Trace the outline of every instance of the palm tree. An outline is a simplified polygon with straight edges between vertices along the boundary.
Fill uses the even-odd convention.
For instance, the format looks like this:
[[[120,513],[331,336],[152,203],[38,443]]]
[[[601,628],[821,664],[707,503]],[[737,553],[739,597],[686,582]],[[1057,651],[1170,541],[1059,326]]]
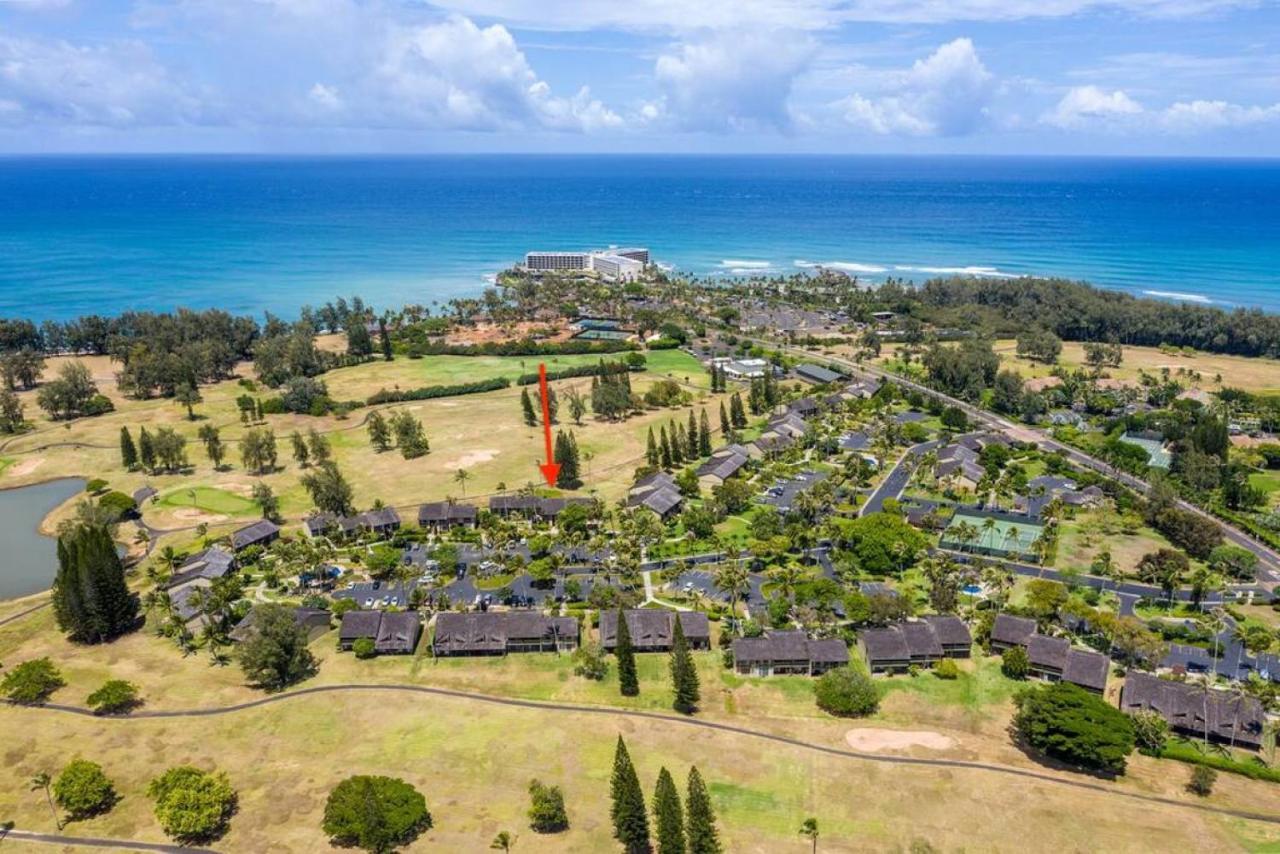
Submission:
[[[41,772],[31,779],[31,791],[43,790],[46,796],[47,802],[55,821],[56,829],[61,830],[63,825],[52,798],[51,791],[51,785],[52,781],[50,775],[44,772]]]
[[[466,483],[471,477],[470,473],[464,469],[459,469],[454,473],[453,480],[458,483],[462,491],[463,497],[465,497],[465,489]]]
[[[812,851],[816,853],[819,835],[818,820],[814,817],[808,817],[803,822],[799,830],[799,834],[811,840],[812,846]]]
[[[997,520],[993,517],[987,517],[982,524],[982,542],[988,544],[987,548],[994,544],[994,532],[997,526]]]
[[[491,849],[509,852],[514,844],[515,838],[507,831],[501,831],[495,837],[490,846]]]
[[[789,601],[793,600],[796,586],[802,578],[803,572],[799,567],[788,564],[774,568],[769,573],[779,592]]]
[[[748,572],[744,565],[735,560],[720,565],[715,572],[714,579],[716,585],[730,596],[730,613],[736,616],[736,604],[742,593],[749,589],[748,584]]]
[[[160,556],[161,561],[165,566],[170,574],[173,572],[181,556],[172,545],[166,545],[161,549]]]

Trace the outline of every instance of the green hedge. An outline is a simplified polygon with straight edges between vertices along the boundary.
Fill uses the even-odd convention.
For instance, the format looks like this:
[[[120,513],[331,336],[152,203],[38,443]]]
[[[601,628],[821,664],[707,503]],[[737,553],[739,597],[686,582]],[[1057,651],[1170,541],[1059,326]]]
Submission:
[[[510,383],[506,378],[500,377],[479,382],[465,384],[432,386],[403,390],[391,390],[383,389],[368,398],[367,404],[371,406],[388,403],[424,400],[480,393],[508,388]]]
[[[530,339],[502,342],[488,342],[472,345],[449,344],[439,341],[419,340],[410,333],[402,335],[403,340],[401,346],[406,352],[410,350],[419,355],[492,356],[542,356],[596,354],[607,354],[639,350],[636,342],[624,341],[593,341],[574,339],[562,342],[537,341]]]
[[[1252,779],[1280,783],[1280,769],[1272,768],[1264,764],[1258,759],[1242,761],[1214,753],[1204,753],[1188,740],[1176,739],[1168,742],[1162,750],[1157,752],[1146,749],[1138,750],[1144,755],[1184,762],[1189,764],[1206,766],[1217,770],[1246,776]]]
[[[613,361],[602,364],[583,365],[547,371],[546,375],[548,380],[626,373],[633,371],[643,371],[647,368],[642,365],[633,368],[622,362]],[[522,386],[536,384],[539,380],[539,373],[524,373],[517,378],[516,384]]]

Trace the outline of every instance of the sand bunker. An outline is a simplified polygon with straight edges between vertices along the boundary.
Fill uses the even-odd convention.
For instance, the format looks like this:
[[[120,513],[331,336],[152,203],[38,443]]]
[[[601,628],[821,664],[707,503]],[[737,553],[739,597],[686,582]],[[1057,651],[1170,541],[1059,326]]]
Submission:
[[[483,449],[470,452],[456,459],[448,461],[444,464],[445,468],[450,469],[468,468],[472,466],[489,462],[496,458],[499,453],[499,450],[489,449]]]
[[[937,732],[927,731],[903,731],[873,728],[861,728],[848,731],[846,740],[850,747],[859,751],[872,753],[905,751],[917,747],[933,750],[947,750],[955,745],[954,739]]]
[[[182,508],[173,511],[174,518],[180,521],[198,524],[203,523],[213,524],[227,520],[229,517],[225,515],[207,512],[196,508]]]
[[[22,477],[30,474],[37,470],[46,460],[42,457],[37,457],[22,461],[11,466],[8,470],[10,476],[15,477]]]

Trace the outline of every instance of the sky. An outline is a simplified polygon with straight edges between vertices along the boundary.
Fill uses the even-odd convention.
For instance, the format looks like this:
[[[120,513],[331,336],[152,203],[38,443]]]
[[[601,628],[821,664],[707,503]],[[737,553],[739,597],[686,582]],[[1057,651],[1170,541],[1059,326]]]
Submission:
[[[1040,154],[1280,157],[1280,3],[1273,0],[532,0],[0,0],[0,153],[238,152],[289,153],[551,152]]]

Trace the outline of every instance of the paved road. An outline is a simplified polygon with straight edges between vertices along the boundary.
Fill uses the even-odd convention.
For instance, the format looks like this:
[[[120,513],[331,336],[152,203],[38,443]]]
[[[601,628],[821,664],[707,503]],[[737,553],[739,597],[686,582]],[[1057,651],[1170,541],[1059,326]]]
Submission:
[[[170,852],[174,854],[213,854],[213,849],[205,848],[90,837],[82,837],[54,834],[49,834],[12,829],[7,831],[0,831],[0,849],[5,848],[3,841],[8,840],[58,845],[133,851]]]
[[[422,694],[537,711],[624,717],[737,735],[843,758],[888,765],[971,770],[1005,775],[1058,786],[1097,792],[1138,801],[1280,825],[1280,815],[1219,807],[1195,801],[1186,801],[1123,790],[1083,777],[1066,777],[1031,769],[968,760],[901,756],[865,753],[740,726],[673,714],[622,709],[604,706],[588,706],[519,699],[417,685],[369,684],[349,684],[304,688],[284,694],[268,695],[248,702],[226,706],[186,710],[142,710],[127,716],[97,718],[110,725],[126,725],[130,720],[146,718],[197,718],[218,716],[288,701],[307,695],[356,692],[377,692]],[[96,718],[92,710],[74,706],[50,704],[29,709]]]
[[[882,511],[885,500],[899,498],[910,481],[920,457],[944,444],[943,440],[932,440],[909,447],[885,478],[872,493],[859,511],[859,516]]]
[[[834,364],[853,374],[875,377],[936,397],[962,410],[973,421],[984,424],[1020,441],[1033,441],[1050,450],[1064,452],[1073,463],[1108,476],[1136,491],[1144,493],[1151,487],[1145,480],[1114,468],[1105,462],[1057,440],[1043,430],[1023,424],[1016,424],[995,414],[916,382],[872,366],[858,364],[850,360],[831,356],[818,356],[806,350],[772,342],[763,342],[783,349],[812,361],[823,361]],[[1228,541],[1250,551],[1259,558],[1258,580],[1271,585],[1280,584],[1280,554],[1239,529],[1185,500],[1178,500],[1179,507],[1218,523]]]

